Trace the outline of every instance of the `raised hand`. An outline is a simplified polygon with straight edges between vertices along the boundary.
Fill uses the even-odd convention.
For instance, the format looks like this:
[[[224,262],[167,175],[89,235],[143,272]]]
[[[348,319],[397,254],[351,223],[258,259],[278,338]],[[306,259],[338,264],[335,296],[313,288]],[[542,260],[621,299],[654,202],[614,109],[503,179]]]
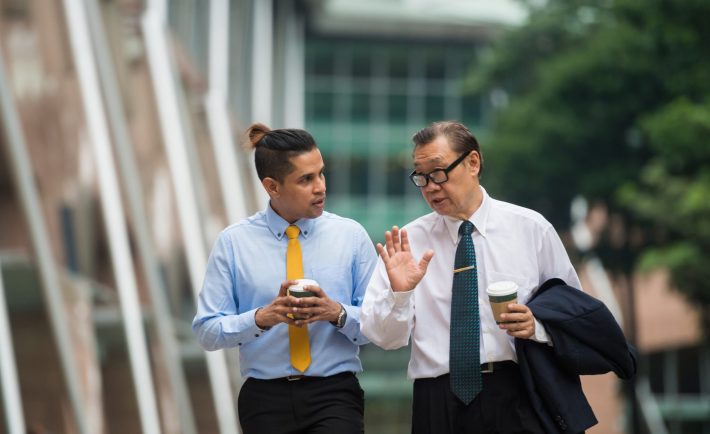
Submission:
[[[423,255],[421,259],[417,262],[411,252],[407,234],[405,229],[400,230],[397,226],[393,226],[392,231],[385,231],[385,246],[379,243],[377,245],[377,250],[381,257],[385,265],[389,280],[393,291],[411,291],[421,281],[434,254],[433,250],[427,250]]]

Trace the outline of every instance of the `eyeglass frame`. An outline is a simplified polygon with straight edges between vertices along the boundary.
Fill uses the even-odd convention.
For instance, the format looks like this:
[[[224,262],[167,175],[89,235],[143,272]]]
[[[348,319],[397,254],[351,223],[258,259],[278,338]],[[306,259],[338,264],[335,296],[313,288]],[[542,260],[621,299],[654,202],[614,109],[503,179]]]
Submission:
[[[410,181],[418,188],[422,188],[427,186],[430,180],[435,184],[440,185],[448,181],[449,180],[448,173],[461,163],[474,150],[469,150],[460,155],[458,158],[445,168],[434,169],[428,173],[417,173],[415,169],[409,176]],[[445,179],[439,182],[438,182],[431,178],[431,174],[436,172],[443,172],[445,176]],[[414,179],[415,176],[419,176],[424,178],[426,182],[421,186],[416,183]]]

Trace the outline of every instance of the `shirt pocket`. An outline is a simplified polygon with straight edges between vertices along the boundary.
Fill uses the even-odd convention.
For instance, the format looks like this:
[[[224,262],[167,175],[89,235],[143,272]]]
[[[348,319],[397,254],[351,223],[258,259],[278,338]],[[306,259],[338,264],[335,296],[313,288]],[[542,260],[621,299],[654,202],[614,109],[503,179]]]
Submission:
[[[327,294],[329,298],[333,299],[341,303],[351,304],[352,285],[351,272],[350,268],[343,265],[330,265],[328,266],[316,266],[311,268],[311,278],[315,280],[323,291]]]
[[[495,282],[504,281],[511,281],[516,283],[518,287],[517,304],[526,304],[531,295],[537,287],[537,282],[526,276],[521,274],[504,273],[496,271],[490,271],[488,274],[488,283],[489,285]]]

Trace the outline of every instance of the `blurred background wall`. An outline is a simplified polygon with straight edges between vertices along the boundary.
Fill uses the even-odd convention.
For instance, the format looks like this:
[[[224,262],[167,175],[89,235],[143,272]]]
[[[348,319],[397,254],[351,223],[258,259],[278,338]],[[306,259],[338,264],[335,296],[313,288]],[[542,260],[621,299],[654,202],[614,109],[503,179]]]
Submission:
[[[710,294],[710,57],[709,4],[702,0],[531,1],[379,0],[0,0],[0,387],[0,433],[239,433],[235,404],[241,381],[236,351],[204,354],[191,335],[190,323],[211,243],[222,228],[265,207],[267,199],[254,175],[251,153],[241,147],[244,129],[252,122],[309,129],[323,151],[328,183],[328,210],[359,220],[377,243],[385,230],[430,211],[409,182],[412,134],[434,120],[462,120],[481,140],[487,169],[482,182],[493,196],[541,211],[559,230],[582,279],[584,289],[606,302],[642,355],[637,381],[622,384],[610,374],[583,378],[584,388],[600,422],[591,433],[710,433],[710,355],[706,342]],[[386,352],[368,344],[361,351],[365,372],[359,376],[366,395],[366,433],[408,433],[411,414],[411,382],[405,377],[409,348]]]

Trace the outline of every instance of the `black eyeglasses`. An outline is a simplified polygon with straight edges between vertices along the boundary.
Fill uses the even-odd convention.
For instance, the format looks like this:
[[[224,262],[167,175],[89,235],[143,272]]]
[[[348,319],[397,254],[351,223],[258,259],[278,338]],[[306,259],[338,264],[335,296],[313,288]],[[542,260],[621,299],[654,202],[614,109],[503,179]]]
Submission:
[[[442,184],[448,181],[448,173],[452,170],[459,164],[469,155],[471,151],[467,151],[460,156],[445,169],[436,169],[427,174],[419,173],[413,171],[409,176],[409,178],[415,186],[422,188],[426,186],[430,180],[436,184]]]

